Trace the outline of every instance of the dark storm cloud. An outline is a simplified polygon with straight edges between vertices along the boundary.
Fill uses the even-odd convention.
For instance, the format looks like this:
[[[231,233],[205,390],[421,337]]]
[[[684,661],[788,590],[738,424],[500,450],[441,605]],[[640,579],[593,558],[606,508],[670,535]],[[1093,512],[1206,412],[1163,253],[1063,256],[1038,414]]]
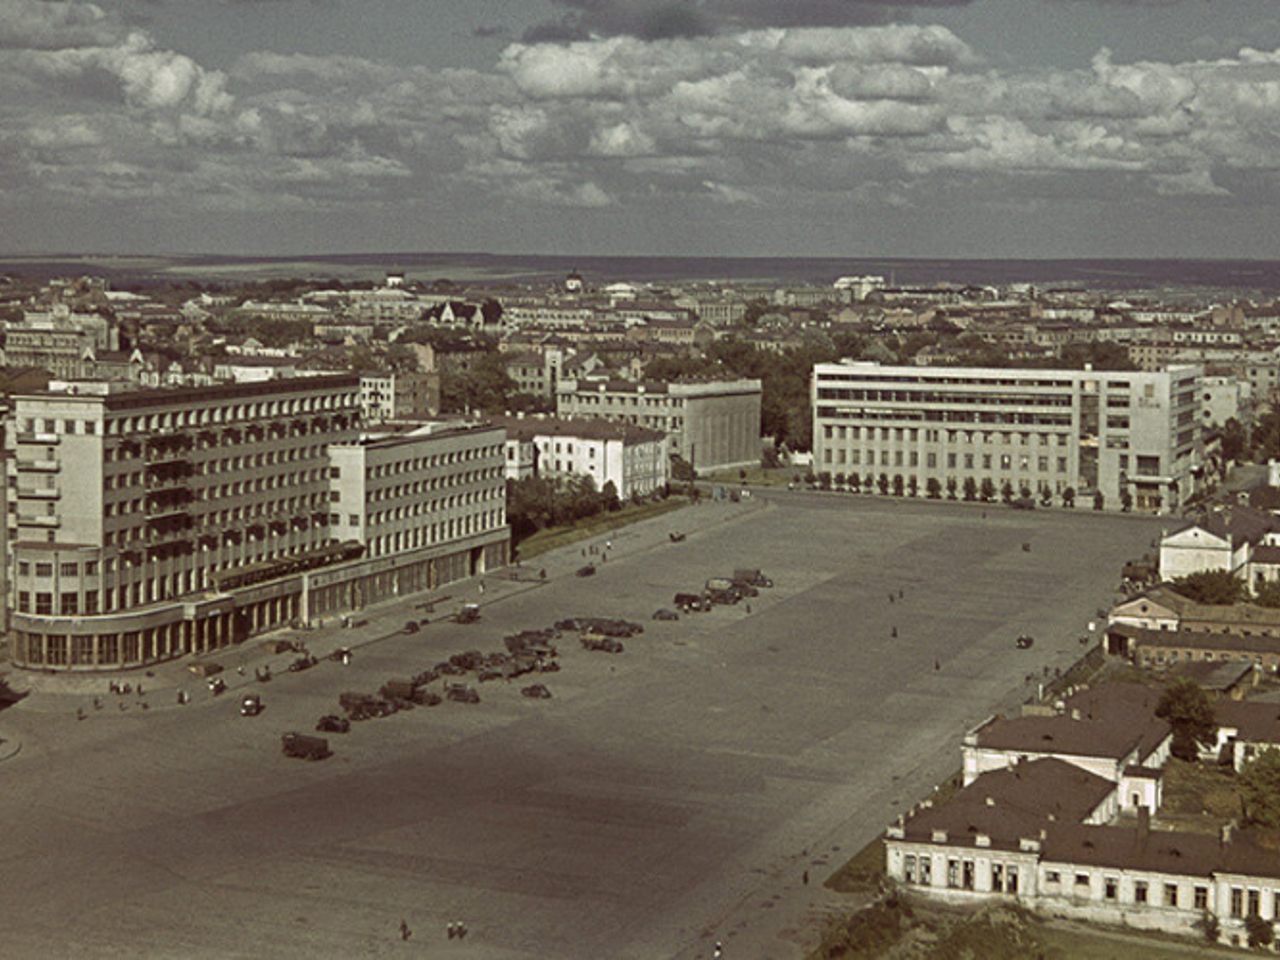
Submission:
[[[524,34],[526,42],[571,41],[596,36],[627,35],[649,40],[707,36],[725,29],[753,29],[769,27],[813,27],[881,24],[905,18],[913,8],[964,6],[972,0],[553,0],[568,10],[561,18],[534,26]]]

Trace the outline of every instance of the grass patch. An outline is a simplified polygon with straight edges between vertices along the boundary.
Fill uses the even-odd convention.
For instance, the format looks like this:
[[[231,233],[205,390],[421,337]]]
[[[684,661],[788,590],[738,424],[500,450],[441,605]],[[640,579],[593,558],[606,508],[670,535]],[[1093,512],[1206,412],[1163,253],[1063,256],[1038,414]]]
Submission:
[[[868,844],[846,862],[825,881],[824,886],[839,893],[856,894],[875,893],[880,889],[885,877],[885,849],[883,833]],[[932,799],[935,807],[944,806],[963,786],[963,773],[958,771],[936,787]]]
[[[672,496],[665,500],[637,505],[629,504],[614,512],[604,512],[569,525],[540,530],[519,543],[517,547],[517,555],[523,561],[538,555],[581,540],[602,535],[619,528],[681,509],[690,504],[688,498]]]
[[[950,906],[893,893],[856,913],[829,918],[820,935],[818,946],[808,954],[809,960],[909,960],[1026,960],[1031,957],[1044,960],[1164,960],[1176,956],[1225,958],[1239,955],[1239,951],[1214,948],[1195,938],[1179,938],[1125,929],[1090,928],[1081,924],[1047,920],[1013,903],[997,903],[967,907]]]
[[[1186,761],[1171,757],[1164,767],[1164,782],[1163,801],[1159,814],[1161,820],[1190,831],[1206,833],[1215,833],[1222,824],[1241,817],[1242,807],[1236,776],[1230,767]]]

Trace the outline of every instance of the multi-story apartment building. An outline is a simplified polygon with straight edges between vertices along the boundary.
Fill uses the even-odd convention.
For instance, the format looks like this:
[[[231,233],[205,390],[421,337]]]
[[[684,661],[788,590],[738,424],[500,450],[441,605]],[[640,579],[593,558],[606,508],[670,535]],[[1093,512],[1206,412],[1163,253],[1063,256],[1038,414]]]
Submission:
[[[115,351],[119,349],[118,330],[108,319],[97,313],[73,313],[66,305],[57,304],[48,312],[26,312],[22,323],[11,323],[6,326],[2,357],[4,365],[12,367],[33,367],[46,370],[55,378],[83,378],[90,373],[93,351]],[[86,350],[91,358],[86,362]]]
[[[757,379],[685,382],[564,379],[557,386],[557,415],[566,418],[599,418],[646,427],[668,434],[669,453],[680,456],[698,471],[711,471],[759,465],[761,453],[760,437],[761,381]]]
[[[362,375],[360,381],[362,416],[364,423],[381,423],[392,420],[414,420],[425,419],[437,414],[440,402],[440,380],[438,374],[414,372],[388,374],[384,376]]]
[[[335,490],[328,448],[357,441],[360,405],[358,377],[339,374],[194,389],[126,391],[90,384],[71,385],[66,392],[14,395],[6,437],[6,606],[14,664],[59,669],[103,669],[137,666],[233,644],[254,633],[335,610],[351,608],[442,581],[444,557],[480,546],[463,538],[389,558],[367,558],[363,541],[339,542],[330,521]]]
[[[329,448],[331,488],[330,527],[339,542],[361,543],[368,558],[379,558],[439,547],[443,544],[476,541],[476,556],[463,552],[450,559],[466,568],[446,579],[458,579],[504,562],[505,520],[504,428],[483,423],[399,424]]]
[[[883,366],[873,362],[846,362],[816,365],[812,381],[815,470],[870,477],[873,483],[882,475],[923,492],[936,485],[948,490],[989,479],[999,491],[1008,483],[1013,489],[1061,495],[1068,487],[1082,495],[1101,492],[1107,505],[1117,506],[1126,490],[1139,510],[1172,511],[1192,494],[1204,460],[1196,383],[1202,368],[1187,365],[1156,373],[1079,370],[1033,370]]]

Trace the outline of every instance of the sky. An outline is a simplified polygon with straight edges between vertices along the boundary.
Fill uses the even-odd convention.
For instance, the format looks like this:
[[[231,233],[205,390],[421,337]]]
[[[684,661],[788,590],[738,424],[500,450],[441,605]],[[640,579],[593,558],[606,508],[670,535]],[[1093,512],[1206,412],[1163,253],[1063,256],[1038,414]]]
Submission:
[[[0,254],[231,254],[277,256],[335,253],[430,252],[595,255],[987,258],[1123,257],[1280,258],[1280,0],[97,0],[0,0]]]

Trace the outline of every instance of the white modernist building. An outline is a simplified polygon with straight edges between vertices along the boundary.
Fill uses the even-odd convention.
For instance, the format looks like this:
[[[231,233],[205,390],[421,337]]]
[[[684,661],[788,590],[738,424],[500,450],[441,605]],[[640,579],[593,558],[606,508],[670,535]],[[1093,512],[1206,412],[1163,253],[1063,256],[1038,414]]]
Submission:
[[[599,491],[611,482],[622,500],[648,495],[664,487],[670,478],[666,436],[663,432],[633,425],[598,420],[563,420],[558,418],[539,417],[535,418],[502,418],[500,422],[506,427],[506,477],[517,480],[528,476],[567,477],[579,476],[590,477]]]
[[[1182,366],[1155,373],[1069,370],[885,366],[871,362],[844,361],[814,366],[812,381],[815,471],[869,477],[874,484],[883,474],[898,488],[897,477],[919,490],[964,488],[966,481],[991,481],[995,488],[1060,496],[1068,487],[1083,497],[1100,491],[1107,505],[1115,507],[1127,491],[1136,509],[1157,512],[1172,511],[1190,496],[1202,471],[1203,448],[1197,390],[1200,367]]]

